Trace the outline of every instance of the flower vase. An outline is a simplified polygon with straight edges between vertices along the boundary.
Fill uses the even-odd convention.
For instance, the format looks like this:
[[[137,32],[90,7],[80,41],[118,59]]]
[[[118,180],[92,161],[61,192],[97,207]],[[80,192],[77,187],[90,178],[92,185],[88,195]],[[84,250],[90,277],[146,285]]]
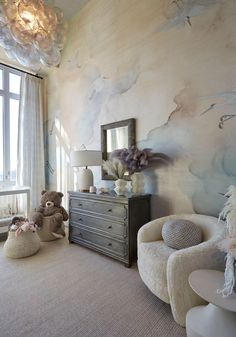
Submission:
[[[145,191],[145,187],[144,176],[142,172],[135,172],[135,173],[131,175],[131,180],[132,192],[135,194],[143,194]]]
[[[124,195],[127,191],[127,187],[126,189],[127,183],[127,181],[123,179],[117,179],[115,182],[115,186],[114,191],[115,191],[117,195]]]

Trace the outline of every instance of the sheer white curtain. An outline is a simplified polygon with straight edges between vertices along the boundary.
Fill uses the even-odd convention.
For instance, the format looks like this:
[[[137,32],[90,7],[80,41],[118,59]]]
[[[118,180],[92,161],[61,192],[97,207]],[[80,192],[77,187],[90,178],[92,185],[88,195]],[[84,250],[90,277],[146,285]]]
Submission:
[[[41,191],[45,188],[45,172],[44,151],[43,128],[43,109],[42,86],[42,80],[27,74],[23,74],[21,86],[21,96],[19,113],[18,148],[17,184],[23,186],[29,186],[31,189],[31,201],[30,210],[32,210],[40,204]]]

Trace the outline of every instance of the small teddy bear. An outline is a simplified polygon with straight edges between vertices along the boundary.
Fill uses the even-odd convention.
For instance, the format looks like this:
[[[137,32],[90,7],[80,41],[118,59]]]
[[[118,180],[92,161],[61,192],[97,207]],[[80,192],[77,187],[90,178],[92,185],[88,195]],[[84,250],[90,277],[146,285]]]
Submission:
[[[8,226],[8,231],[15,231],[22,225],[25,220],[23,217],[20,217],[17,216],[13,217],[11,222]]]
[[[51,217],[51,221],[50,219],[52,231],[55,236],[58,234],[64,236],[65,236],[65,234],[63,228],[63,221],[69,220],[68,219],[68,214],[67,212],[61,204],[63,193],[54,191],[47,191],[43,190],[41,193],[41,204],[32,215],[32,220],[34,224],[36,224],[39,228],[43,226],[43,218],[46,217]]]
[[[18,236],[23,232],[29,231],[33,231],[31,232],[35,233],[37,229],[37,225],[33,224],[33,223],[28,221],[27,219],[23,224],[16,229],[15,235]]]

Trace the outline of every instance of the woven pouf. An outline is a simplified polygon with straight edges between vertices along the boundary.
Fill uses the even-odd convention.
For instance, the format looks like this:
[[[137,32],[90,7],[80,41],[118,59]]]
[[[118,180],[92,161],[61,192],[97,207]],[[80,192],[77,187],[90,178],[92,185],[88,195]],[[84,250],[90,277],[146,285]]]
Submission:
[[[61,227],[61,228],[58,229],[57,226],[54,221],[54,216],[43,217],[43,223],[42,227],[38,230],[38,235],[40,239],[40,241],[44,242],[56,240],[65,236],[64,225],[63,223]]]
[[[22,258],[27,257],[33,255],[39,251],[40,247],[40,240],[37,233],[30,230],[29,231],[21,232],[18,237],[15,235],[15,231],[9,231],[8,233],[8,237],[3,247],[4,252],[5,256],[12,258]]]

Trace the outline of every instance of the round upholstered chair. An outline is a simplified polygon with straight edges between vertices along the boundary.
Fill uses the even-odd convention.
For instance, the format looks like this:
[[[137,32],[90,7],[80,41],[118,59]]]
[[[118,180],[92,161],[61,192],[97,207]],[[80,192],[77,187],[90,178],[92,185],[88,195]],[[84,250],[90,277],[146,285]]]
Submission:
[[[143,281],[150,290],[158,297],[166,303],[170,303],[173,316],[176,322],[182,326],[185,326],[186,315],[188,310],[195,306],[205,303],[190,287],[188,282],[188,278],[191,272],[197,269],[214,269],[223,270],[224,266],[224,255],[217,247],[217,242],[222,238],[225,228],[225,222],[221,221],[214,217],[196,214],[182,214],[178,215],[173,215],[157,219],[150,222],[141,227],[138,233],[138,267],[139,273]],[[201,243],[182,249],[175,249],[167,245],[163,240],[162,231],[163,226],[167,221],[176,219],[188,220],[201,229],[202,234]],[[171,241],[174,238],[169,235]]]

